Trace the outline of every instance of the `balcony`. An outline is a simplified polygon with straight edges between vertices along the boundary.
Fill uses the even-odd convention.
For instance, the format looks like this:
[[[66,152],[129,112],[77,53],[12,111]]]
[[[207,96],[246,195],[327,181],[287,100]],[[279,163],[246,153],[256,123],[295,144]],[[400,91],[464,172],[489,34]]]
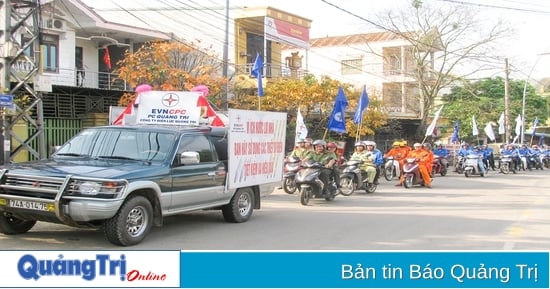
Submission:
[[[66,69],[61,68],[56,72],[43,72],[42,75],[49,77],[52,85],[68,86],[99,89],[123,91],[130,91],[134,89],[116,73],[103,72],[88,70]],[[35,69],[34,63],[24,60],[16,60],[11,66],[11,71],[17,75],[21,80]]]
[[[291,69],[285,65],[276,65],[269,63],[264,64],[262,75],[267,78],[278,79],[278,78],[295,79],[303,79],[308,72],[307,70],[299,69]],[[254,63],[246,63],[248,64],[236,65],[235,67],[236,71],[235,72],[236,75],[240,75],[244,74],[247,75],[251,75],[252,70]]]

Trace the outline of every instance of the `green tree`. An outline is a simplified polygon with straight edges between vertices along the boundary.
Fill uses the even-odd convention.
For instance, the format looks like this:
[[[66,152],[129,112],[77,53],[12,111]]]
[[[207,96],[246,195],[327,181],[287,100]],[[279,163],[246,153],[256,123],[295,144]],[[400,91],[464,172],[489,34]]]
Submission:
[[[219,74],[221,70],[221,63],[213,53],[198,49],[191,44],[186,44],[178,42],[148,42],[135,52],[127,52],[123,60],[118,63],[119,69],[115,72],[119,73],[120,77],[134,87],[143,83],[148,83],[158,90],[181,90],[188,91],[196,85],[205,85],[209,87],[210,93],[208,97],[211,102],[219,106],[225,101],[225,97],[222,97],[221,88],[226,84],[226,79]],[[133,99],[134,95],[129,92],[121,97],[119,104],[126,105]]]
[[[381,15],[377,22],[379,27],[393,33],[406,40],[410,45],[405,52],[413,61],[403,66],[408,76],[416,81],[418,88],[419,115],[421,119],[421,125],[418,133],[424,132],[429,112],[434,107],[434,101],[440,94],[442,90],[447,88],[457,80],[470,78],[479,73],[502,65],[502,61],[493,52],[499,50],[496,46],[500,40],[506,39],[512,34],[510,29],[501,20],[491,23],[474,9],[469,9],[461,5],[438,5],[434,7],[421,1],[415,0],[412,5],[400,10],[393,9]]]
[[[500,116],[504,111],[504,88],[505,82],[502,77],[495,77],[472,82],[464,82],[463,85],[452,88],[450,93],[445,95],[443,98],[445,106],[441,115],[451,124],[447,126],[447,133],[451,132],[455,121],[460,121],[460,135],[471,141],[477,139],[472,134],[472,116],[475,116],[480,135],[483,135],[483,128],[487,123],[492,121],[496,124]],[[537,94],[533,86],[528,84],[526,94],[526,128],[530,125],[537,116],[541,123],[545,121],[548,115],[546,101]],[[509,121],[515,126],[515,118],[522,113],[522,107],[523,93],[525,82],[520,80],[510,80],[510,94]],[[495,128],[495,134],[499,133]]]
[[[327,139],[340,140],[355,136],[359,128],[353,121],[353,115],[357,109],[360,91],[354,90],[351,85],[342,83],[327,76],[323,76],[318,80],[312,75],[307,75],[302,79],[280,79],[270,80],[266,85],[263,97],[255,96],[256,88],[246,85],[235,85],[235,98],[230,101],[230,107],[242,109],[258,109],[272,111],[287,112],[289,116],[287,135],[287,143],[293,143],[296,124],[296,115],[299,107],[309,131],[309,136],[313,138],[323,138],[332,112],[338,88],[343,86],[348,102],[346,122],[347,135],[329,134]],[[387,114],[381,111],[381,103],[371,96],[369,106],[363,113],[363,120],[360,135],[374,135],[376,130],[387,123]]]

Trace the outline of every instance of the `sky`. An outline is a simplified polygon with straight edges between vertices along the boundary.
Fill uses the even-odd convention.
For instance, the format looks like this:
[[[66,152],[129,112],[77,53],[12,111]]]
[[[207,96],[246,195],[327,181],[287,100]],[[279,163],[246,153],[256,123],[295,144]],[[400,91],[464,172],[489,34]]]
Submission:
[[[191,0],[81,0],[92,8],[105,11],[111,9],[117,11],[153,7],[159,7],[168,5],[183,7],[194,6],[213,9],[208,12],[204,12],[204,17],[201,21],[210,22],[212,37],[224,27],[224,9],[227,2],[231,8],[269,6],[313,20],[310,32],[310,38],[363,33],[377,31],[367,20],[374,20],[376,15],[390,9],[399,9],[411,4],[411,0],[388,0],[384,1],[364,0]],[[427,4],[439,6],[446,5],[460,5],[477,10],[482,16],[490,21],[502,19],[516,30],[516,34],[495,53],[499,56],[508,58],[511,66],[511,78],[532,80],[550,76],[550,39],[546,31],[550,25],[550,1],[544,0],[423,0]],[[494,76],[505,76],[497,71]],[[204,31],[205,37],[210,32]],[[219,43],[224,41],[220,38]]]

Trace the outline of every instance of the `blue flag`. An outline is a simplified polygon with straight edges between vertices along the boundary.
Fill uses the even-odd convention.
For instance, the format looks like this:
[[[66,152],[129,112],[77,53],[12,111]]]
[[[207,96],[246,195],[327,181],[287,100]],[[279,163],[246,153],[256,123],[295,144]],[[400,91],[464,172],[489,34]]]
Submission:
[[[348,104],[347,100],[342,87],[339,87],[338,93],[336,97],[334,106],[328,125],[328,130],[340,133],[347,133],[346,127],[345,118],[345,110]]]
[[[357,124],[361,123],[363,118],[363,112],[367,107],[369,103],[369,99],[368,95],[366,91],[366,87],[364,85],[362,93],[360,97],[357,109],[354,116],[354,123]]]
[[[453,133],[451,137],[451,143],[458,143],[459,141],[459,123],[457,120],[454,125]]]
[[[263,63],[263,59],[258,52],[257,55],[251,71],[252,75],[257,78],[258,84],[258,96],[262,96],[264,95],[262,83],[262,74],[264,65]]]
[[[535,137],[536,135],[536,130],[538,126],[539,122],[539,120],[537,116],[533,122],[533,129],[532,136]]]

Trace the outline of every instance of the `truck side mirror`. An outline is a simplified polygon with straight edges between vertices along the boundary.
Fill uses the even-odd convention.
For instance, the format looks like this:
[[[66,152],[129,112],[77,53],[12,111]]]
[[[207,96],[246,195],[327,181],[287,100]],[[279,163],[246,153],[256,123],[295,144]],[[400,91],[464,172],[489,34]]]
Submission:
[[[198,164],[200,161],[200,156],[198,152],[190,151],[186,152],[182,152],[179,156],[179,164],[182,165],[187,165]]]

